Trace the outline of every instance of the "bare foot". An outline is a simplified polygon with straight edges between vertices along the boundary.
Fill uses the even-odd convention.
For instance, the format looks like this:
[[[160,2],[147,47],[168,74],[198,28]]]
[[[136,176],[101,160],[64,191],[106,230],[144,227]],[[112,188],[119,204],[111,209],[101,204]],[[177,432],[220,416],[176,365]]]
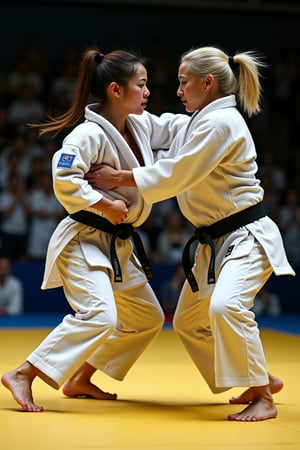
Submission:
[[[253,398],[253,388],[251,387],[246,390],[240,395],[235,397],[230,398],[229,401],[230,404],[248,404],[252,402]],[[272,394],[273,394],[277,393],[283,389],[284,383],[278,378],[270,374],[269,375],[269,385],[271,393]]]
[[[264,386],[256,387],[252,387],[253,393],[253,398],[251,403],[242,411],[238,413],[228,415],[228,420],[233,421],[250,422],[254,422],[261,421],[277,417],[277,409],[274,403],[270,390],[269,385]]]
[[[31,412],[42,412],[44,408],[35,404],[33,399],[31,386],[33,381],[35,377],[33,366],[30,365],[28,366],[29,363],[25,363],[24,365],[3,375],[1,379],[2,384],[8,389],[10,390],[16,402],[21,406],[24,411]]]
[[[252,422],[261,421],[277,417],[277,407],[273,404],[271,405],[266,403],[262,400],[259,401],[254,401],[250,404],[242,411],[238,413],[229,415],[227,420],[233,421]]]
[[[113,394],[103,391],[95,385],[88,380],[75,380],[72,378],[64,385],[63,390],[64,395],[71,397],[82,397],[91,398],[99,400],[116,400],[118,394]]]

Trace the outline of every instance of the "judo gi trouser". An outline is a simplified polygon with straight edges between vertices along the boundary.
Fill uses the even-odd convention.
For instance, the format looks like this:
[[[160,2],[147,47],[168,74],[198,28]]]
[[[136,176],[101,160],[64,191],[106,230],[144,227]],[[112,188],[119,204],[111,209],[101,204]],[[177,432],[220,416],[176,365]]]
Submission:
[[[64,293],[75,314],[67,314],[62,321],[42,342],[27,359],[32,364],[41,371],[40,377],[57,390],[89,357],[91,362],[102,360],[94,366],[100,368],[104,363],[106,372],[118,379],[122,379],[133,364],[161,329],[164,321],[164,315],[157,299],[150,286],[145,282],[141,285],[118,293],[115,300],[107,268],[91,267],[87,264],[81,248],[73,239],[64,249],[57,261],[57,265],[63,280]],[[102,346],[111,335],[110,345]]]
[[[200,372],[206,381],[212,392],[217,393],[236,386],[260,386],[269,384],[264,353],[253,311],[251,311],[256,293],[260,290],[272,273],[272,269],[263,249],[255,240],[250,254],[237,259],[229,259],[221,268],[210,296],[199,298],[199,293],[192,291],[188,283],[184,284],[174,317],[174,329]],[[204,281],[207,274],[202,270]],[[202,280],[198,280],[199,287]]]

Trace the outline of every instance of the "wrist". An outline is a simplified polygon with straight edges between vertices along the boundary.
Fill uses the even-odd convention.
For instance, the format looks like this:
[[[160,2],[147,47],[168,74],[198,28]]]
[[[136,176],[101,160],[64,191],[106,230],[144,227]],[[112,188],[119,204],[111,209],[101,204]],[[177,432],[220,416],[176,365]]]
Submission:
[[[104,197],[101,197],[103,198],[96,203],[97,204],[92,205],[92,207],[99,211],[104,215],[111,207],[113,202],[110,200]]]
[[[136,187],[136,184],[134,179],[133,174],[131,170],[118,170],[117,172],[117,176],[116,181],[118,186],[123,186]]]

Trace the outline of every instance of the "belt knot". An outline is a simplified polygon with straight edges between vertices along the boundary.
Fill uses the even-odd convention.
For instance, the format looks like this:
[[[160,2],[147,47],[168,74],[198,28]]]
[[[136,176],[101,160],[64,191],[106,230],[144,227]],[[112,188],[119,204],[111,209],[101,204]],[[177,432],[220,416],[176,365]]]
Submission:
[[[131,238],[135,244],[135,248],[141,263],[143,269],[146,275],[148,280],[153,279],[153,273],[146,254],[141,237],[139,235],[132,224],[125,224],[113,225],[106,219],[100,216],[83,210],[76,213],[70,214],[71,218],[77,221],[105,232],[111,234],[110,252],[111,262],[114,274],[114,282],[122,282],[122,275],[121,266],[117,255],[116,246],[116,239],[118,238],[124,240]]]
[[[204,228],[196,228],[194,234],[195,239],[201,243],[202,244],[206,244],[211,240],[211,236],[206,232]]]
[[[130,224],[120,224],[122,225],[117,225],[116,228],[115,236],[123,240],[125,240],[129,238],[133,235],[134,229],[132,225]]]

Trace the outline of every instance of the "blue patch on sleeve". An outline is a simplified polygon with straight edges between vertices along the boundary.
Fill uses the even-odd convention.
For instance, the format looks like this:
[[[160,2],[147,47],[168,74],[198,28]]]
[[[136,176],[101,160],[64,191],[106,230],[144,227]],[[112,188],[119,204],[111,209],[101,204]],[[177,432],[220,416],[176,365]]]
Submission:
[[[58,162],[57,167],[64,168],[71,168],[74,160],[75,159],[75,155],[68,154],[64,153],[62,153]]]

